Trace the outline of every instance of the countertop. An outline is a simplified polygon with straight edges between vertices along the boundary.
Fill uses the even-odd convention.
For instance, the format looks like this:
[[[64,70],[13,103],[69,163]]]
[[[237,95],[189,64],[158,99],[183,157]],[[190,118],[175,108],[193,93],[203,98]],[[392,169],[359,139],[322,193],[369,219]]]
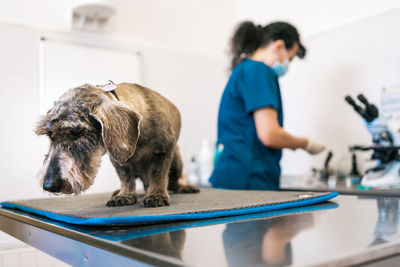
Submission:
[[[400,197],[400,188],[378,188],[358,189],[358,185],[347,185],[345,181],[341,180],[337,182],[337,179],[333,177],[334,179],[333,184],[327,181],[323,181],[315,179],[304,179],[304,177],[292,175],[281,176],[281,181],[280,186],[281,190],[309,191],[320,192],[338,192],[339,194],[350,195],[368,196],[395,197]]]
[[[286,265],[303,266],[317,265],[332,266],[366,263],[373,265],[377,261],[397,260],[400,254],[399,221],[399,198],[388,198],[341,195],[332,201],[306,208],[298,208],[252,215],[174,223],[168,223],[146,226],[90,227],[80,227],[54,221],[20,212],[0,208],[0,229],[74,266],[94,266],[98,264],[105,266],[115,261],[112,256],[119,256],[127,260],[133,260],[135,264],[201,266],[254,266],[261,265],[282,266]],[[128,265],[128,261],[122,260],[120,266]],[[92,249],[97,249],[97,253],[92,253]]]

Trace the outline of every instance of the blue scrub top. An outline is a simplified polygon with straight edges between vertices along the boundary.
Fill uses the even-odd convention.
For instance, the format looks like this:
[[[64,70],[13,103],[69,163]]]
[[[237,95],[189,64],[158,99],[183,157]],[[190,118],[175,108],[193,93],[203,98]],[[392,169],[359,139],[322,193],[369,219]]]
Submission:
[[[282,103],[278,78],[273,69],[261,62],[247,59],[234,68],[222,96],[219,110],[218,121],[218,133],[217,148],[223,148],[218,155],[215,168],[210,178],[210,182],[213,187],[231,189],[275,190],[279,190],[279,179],[281,171],[279,163],[283,152],[279,149],[269,148],[262,144],[257,135],[253,114],[255,110],[265,107],[273,107],[277,112],[279,125],[283,127],[283,120]]]

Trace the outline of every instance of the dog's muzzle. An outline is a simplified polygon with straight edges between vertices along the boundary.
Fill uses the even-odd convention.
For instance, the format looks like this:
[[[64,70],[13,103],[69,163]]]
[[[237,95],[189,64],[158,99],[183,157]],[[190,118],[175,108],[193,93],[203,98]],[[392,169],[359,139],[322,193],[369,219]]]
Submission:
[[[45,176],[43,184],[43,189],[50,192],[54,193],[62,191],[63,183],[61,176],[61,170],[58,164],[59,163],[54,160],[53,159],[50,163],[49,167]]]

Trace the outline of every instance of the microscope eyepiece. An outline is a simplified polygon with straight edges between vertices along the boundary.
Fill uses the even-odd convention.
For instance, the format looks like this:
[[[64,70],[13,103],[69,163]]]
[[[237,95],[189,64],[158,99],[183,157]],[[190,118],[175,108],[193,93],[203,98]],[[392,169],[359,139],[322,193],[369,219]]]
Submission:
[[[365,105],[365,109],[364,110],[361,106],[357,105],[353,98],[351,96],[347,96],[345,97],[345,101],[351,105],[358,114],[362,117],[368,122],[370,122],[379,116],[377,108],[373,105],[371,105],[365,97],[361,94],[360,93],[357,97],[359,101]]]
[[[377,109],[375,105],[369,103],[369,102],[365,97],[363,94],[359,94],[357,97],[360,101],[361,102],[365,105],[366,109],[366,111],[372,118],[372,120],[378,117],[379,115],[378,109]]]
[[[352,97],[348,95],[348,96],[345,97],[345,101],[351,105],[353,106],[356,105],[356,104]]]
[[[370,105],[368,101],[363,94],[359,94],[357,97],[359,100],[361,102],[367,106],[368,106]]]

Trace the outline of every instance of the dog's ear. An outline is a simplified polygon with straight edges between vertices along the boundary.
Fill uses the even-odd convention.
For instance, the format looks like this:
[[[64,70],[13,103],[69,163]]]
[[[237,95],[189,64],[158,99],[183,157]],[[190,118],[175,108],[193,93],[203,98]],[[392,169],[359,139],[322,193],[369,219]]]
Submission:
[[[39,122],[37,123],[35,128],[34,131],[37,135],[49,135],[51,132],[51,128],[49,122],[48,124],[48,120],[47,116],[43,116],[45,117],[41,118]]]
[[[120,103],[114,102],[107,102],[100,105],[93,114],[95,118],[99,121],[102,127],[102,138],[107,151],[113,159],[119,162],[125,162],[133,156],[140,133],[140,125],[141,115],[125,106]]]

